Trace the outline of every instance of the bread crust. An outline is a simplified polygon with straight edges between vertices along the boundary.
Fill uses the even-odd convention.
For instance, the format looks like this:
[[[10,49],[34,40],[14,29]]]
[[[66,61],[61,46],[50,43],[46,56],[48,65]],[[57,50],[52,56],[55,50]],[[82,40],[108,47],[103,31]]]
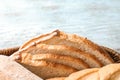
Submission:
[[[71,67],[57,63],[47,62],[49,61],[40,60],[42,61],[33,61],[26,63],[28,62],[24,63],[25,62],[21,63],[19,64],[21,64],[29,70],[35,74],[39,76],[44,79],[55,77],[63,77],[64,76],[65,77],[76,71],[77,71],[77,70]]]
[[[80,49],[75,48],[70,46],[62,45],[53,45],[41,44],[37,44],[34,46],[32,46],[26,49],[19,51],[20,53],[27,52],[33,54],[38,53],[36,54],[45,53],[50,53],[64,55],[70,56],[76,58],[78,58],[82,60],[90,66],[88,67],[100,67],[104,65],[99,61],[99,60],[94,57],[96,56],[90,55],[90,54],[80,50]]]
[[[20,49],[26,48],[30,46],[42,43],[46,44],[50,44],[54,45],[57,44],[62,45],[66,44],[65,45],[74,47],[86,52],[92,54],[90,55],[94,55],[97,59],[98,57],[98,60],[102,62],[102,64],[106,65],[114,62],[113,61],[112,59],[107,52],[96,44],[86,38],[78,36],[74,34],[67,34],[61,31],[57,30],[56,30],[52,32],[47,34],[42,35],[38,37],[32,39],[25,43]]]
[[[89,66],[81,60],[76,58],[74,58],[70,56],[59,55],[57,54],[47,53],[45,54],[40,54],[34,55],[32,56],[32,60],[40,61],[41,60],[45,60],[45,61],[57,63],[69,66],[78,70],[80,70],[88,68]]]
[[[65,80],[81,80],[81,78],[85,77],[85,76],[98,71],[100,69],[98,68],[93,68],[91,69],[87,69],[76,72],[73,73],[68,76]]]
[[[94,43],[86,38],[78,36],[74,34],[67,34],[61,31],[57,30],[56,30],[52,32],[47,34],[44,34],[40,36],[34,38],[28,41],[20,47],[19,51],[18,51],[14,54],[15,56],[15,54],[19,56],[18,62],[20,63],[33,72],[43,78],[46,79],[46,78],[57,77],[67,76],[72,73],[76,71],[85,67],[86,64],[90,66],[89,67],[102,67],[101,66],[113,63],[113,61],[112,59],[107,52],[98,45]],[[77,68],[74,64],[76,64],[77,66],[78,63],[82,66],[78,67]],[[75,63],[71,62],[74,61],[75,61]],[[33,56],[37,56],[33,58]],[[88,66],[86,66],[86,68],[88,68]],[[79,60],[79,61],[77,60],[78,58]],[[72,64],[74,65],[70,66]],[[46,70],[47,74],[45,72]],[[69,63],[69,65],[68,64],[66,63]],[[92,75],[95,73],[91,74]],[[96,72],[95,74],[97,75]],[[62,64],[63,63],[65,64]]]
[[[72,73],[78,70],[76,70],[76,69],[66,65],[61,64],[48,61],[44,60],[40,59],[42,60],[37,60],[37,56],[34,60],[35,55],[33,55],[29,53],[23,53],[19,55],[21,56],[19,60],[16,61],[21,64],[29,70],[39,76],[44,79],[55,77],[60,77],[65,76],[63,77],[67,76]]]
[[[67,77],[54,77],[56,78],[45,79],[48,80],[63,80]]]
[[[113,77],[117,76],[115,77],[119,76],[120,76],[120,68],[120,63],[113,63],[115,64],[110,64],[104,67],[99,70],[100,80],[114,80],[113,78]],[[116,80],[119,80],[120,79],[120,78],[120,77],[119,78],[119,79],[114,79]]]
[[[65,80],[120,80],[120,63],[113,63],[115,64],[110,64],[106,66],[100,68],[96,68],[86,69],[76,72],[75,72],[71,74],[67,77],[66,76]]]

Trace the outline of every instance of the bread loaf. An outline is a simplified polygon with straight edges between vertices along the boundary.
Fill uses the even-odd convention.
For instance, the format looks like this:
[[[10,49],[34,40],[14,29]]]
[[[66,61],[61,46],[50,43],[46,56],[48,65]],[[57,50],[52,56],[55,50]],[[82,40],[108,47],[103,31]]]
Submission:
[[[86,38],[78,36],[74,34],[67,34],[61,31],[57,30],[55,31],[54,31],[50,33],[39,36],[30,40],[24,44],[22,45],[20,49],[21,49],[25,48],[24,49],[32,45],[32,44],[36,45],[34,44],[42,44],[40,43],[55,45],[65,45],[74,47],[86,52],[91,53],[89,54],[96,56],[94,57],[98,58],[99,61],[103,63],[102,64],[106,65],[112,63],[113,63],[113,61],[106,51],[100,47],[96,44]]]
[[[24,66],[28,69],[32,71],[30,72],[32,72],[41,77],[44,79],[55,77],[59,77],[64,76],[64,77],[69,75],[74,72],[77,71],[77,70],[68,66],[56,63],[49,62],[45,61],[41,60],[43,61],[36,61],[30,64],[31,65],[21,64]]]
[[[79,70],[91,67],[92,68],[97,68],[105,65],[110,64],[114,62],[113,60],[106,51],[96,44],[85,38],[72,34],[68,34],[58,30],[52,32],[51,33],[45,34],[42,35],[32,39],[22,45],[17,52],[12,55],[11,56],[11,57],[31,71],[44,79],[55,77],[65,77],[74,72],[78,70]],[[97,75],[96,71],[95,73],[91,74],[91,76],[95,74]],[[86,76],[87,77],[90,75]]]
[[[55,77],[67,76],[72,73],[78,70],[76,70],[76,69],[62,64],[50,62],[50,61],[41,60],[37,60],[37,56],[36,59],[35,58],[34,60],[35,56],[28,53],[23,53],[19,56],[21,56],[21,59],[16,62],[18,62],[28,69],[32,72],[41,77],[44,79]]]
[[[64,79],[65,80],[120,80],[120,63],[115,63],[117,64],[110,64],[101,68],[97,69],[95,68],[82,70],[77,72],[73,73]]]
[[[101,80],[120,80],[120,63],[117,64],[116,62],[115,64],[111,64],[104,67],[100,69],[98,73],[99,73],[100,79]]]
[[[87,80],[86,76],[90,75],[90,74],[98,71],[100,69],[98,68],[94,68],[90,69],[86,69],[73,73],[68,77],[64,80]],[[91,80],[93,80],[92,78]],[[95,76],[94,75],[94,77],[95,77]],[[88,76],[88,78],[89,78],[89,77]]]
[[[78,58],[82,60],[90,66],[88,67],[99,67],[103,66],[101,62],[97,59],[96,60],[95,56],[91,55],[90,54],[80,50],[81,49],[79,49],[72,47],[64,45],[50,45],[44,44],[40,43],[42,44],[37,44],[34,46],[32,46],[22,51],[23,52],[27,52],[33,54],[38,53],[36,54],[47,53],[57,54],[70,56],[76,58]]]

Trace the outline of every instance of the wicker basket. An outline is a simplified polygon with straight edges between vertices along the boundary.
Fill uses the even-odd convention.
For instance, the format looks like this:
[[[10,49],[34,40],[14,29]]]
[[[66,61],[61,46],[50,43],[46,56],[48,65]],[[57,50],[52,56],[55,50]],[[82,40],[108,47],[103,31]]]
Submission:
[[[101,47],[107,51],[116,63],[120,63],[120,53],[119,53],[112,49],[102,46]],[[19,49],[19,47],[14,47],[12,48],[1,49],[0,51],[0,55],[4,55],[9,56],[11,55]]]
[[[18,51],[19,47],[12,47],[14,48],[10,48],[2,49],[0,51],[0,55],[4,55],[9,56],[13,54],[14,52]]]
[[[116,51],[107,47],[101,46],[101,47],[107,51],[114,61],[114,62],[119,63],[120,63],[120,53],[119,53]]]

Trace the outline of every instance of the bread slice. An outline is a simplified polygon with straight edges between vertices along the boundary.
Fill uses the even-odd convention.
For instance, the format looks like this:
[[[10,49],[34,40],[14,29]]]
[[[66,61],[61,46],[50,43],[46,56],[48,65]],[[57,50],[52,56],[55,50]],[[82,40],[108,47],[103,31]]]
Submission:
[[[108,53],[96,44],[86,38],[81,37],[74,34],[67,34],[61,31],[57,30],[56,30],[52,32],[47,34],[42,35],[32,39],[24,44],[23,45],[20,49],[21,49],[25,48],[24,49],[30,46],[43,43],[45,44],[60,45],[65,45],[74,47],[86,52],[91,53],[89,54],[96,56],[94,57],[98,58],[98,60],[102,62],[102,64],[106,65],[112,63],[113,63],[113,62],[112,58],[108,55]]]
[[[72,47],[64,45],[50,45],[44,44],[40,43],[42,44],[37,44],[34,46],[28,47],[30,48],[23,49],[23,51],[21,50],[20,52],[27,52],[33,54],[38,53],[36,54],[44,53],[48,53],[57,54],[70,56],[76,58],[78,58],[82,60],[90,66],[88,67],[99,67],[103,66],[101,62],[97,59],[96,60],[95,56],[91,55],[90,54],[80,50],[81,49],[79,49]]]
[[[77,70],[73,68],[66,65],[61,64],[57,63],[49,62],[44,60],[40,60],[36,61],[37,60],[32,59],[34,55],[32,55],[29,53],[24,53],[20,54],[20,59],[16,61],[21,64],[29,70],[39,76],[44,79],[55,77],[65,77],[74,72],[77,71]],[[17,53],[16,55],[14,55],[10,58],[13,58],[17,56]]]
[[[86,77],[91,74],[98,71],[100,69],[98,68],[93,68],[91,69],[87,69],[75,72],[71,74],[66,78],[64,79],[67,80],[87,80]],[[92,78],[91,80],[93,80]],[[94,77],[95,77],[95,76],[94,75]],[[89,77],[88,78],[89,80]]]
[[[48,80],[65,80],[66,77],[54,77],[56,78],[45,79]]]
[[[47,53],[45,54],[36,54],[32,56],[32,60],[37,61],[44,60],[50,62],[62,64],[72,67],[78,70],[80,70],[88,68],[89,66],[81,60],[77,58],[74,58],[70,56],[59,55],[57,54]]]
[[[111,64],[104,67],[99,70],[99,72],[100,80],[120,80],[120,63],[116,63],[118,64],[115,63],[113,64]]]

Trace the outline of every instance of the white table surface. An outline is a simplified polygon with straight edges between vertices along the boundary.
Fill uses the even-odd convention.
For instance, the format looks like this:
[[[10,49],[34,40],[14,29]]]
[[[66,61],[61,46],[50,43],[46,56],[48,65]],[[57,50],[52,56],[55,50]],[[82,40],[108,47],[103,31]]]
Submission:
[[[120,4],[120,0],[0,0],[0,48],[4,48],[18,46],[22,45],[25,41],[35,36],[37,36],[43,33],[49,32],[55,29],[59,29],[69,33],[73,33],[86,37],[91,40],[101,45],[109,47],[115,49],[120,49]]]

